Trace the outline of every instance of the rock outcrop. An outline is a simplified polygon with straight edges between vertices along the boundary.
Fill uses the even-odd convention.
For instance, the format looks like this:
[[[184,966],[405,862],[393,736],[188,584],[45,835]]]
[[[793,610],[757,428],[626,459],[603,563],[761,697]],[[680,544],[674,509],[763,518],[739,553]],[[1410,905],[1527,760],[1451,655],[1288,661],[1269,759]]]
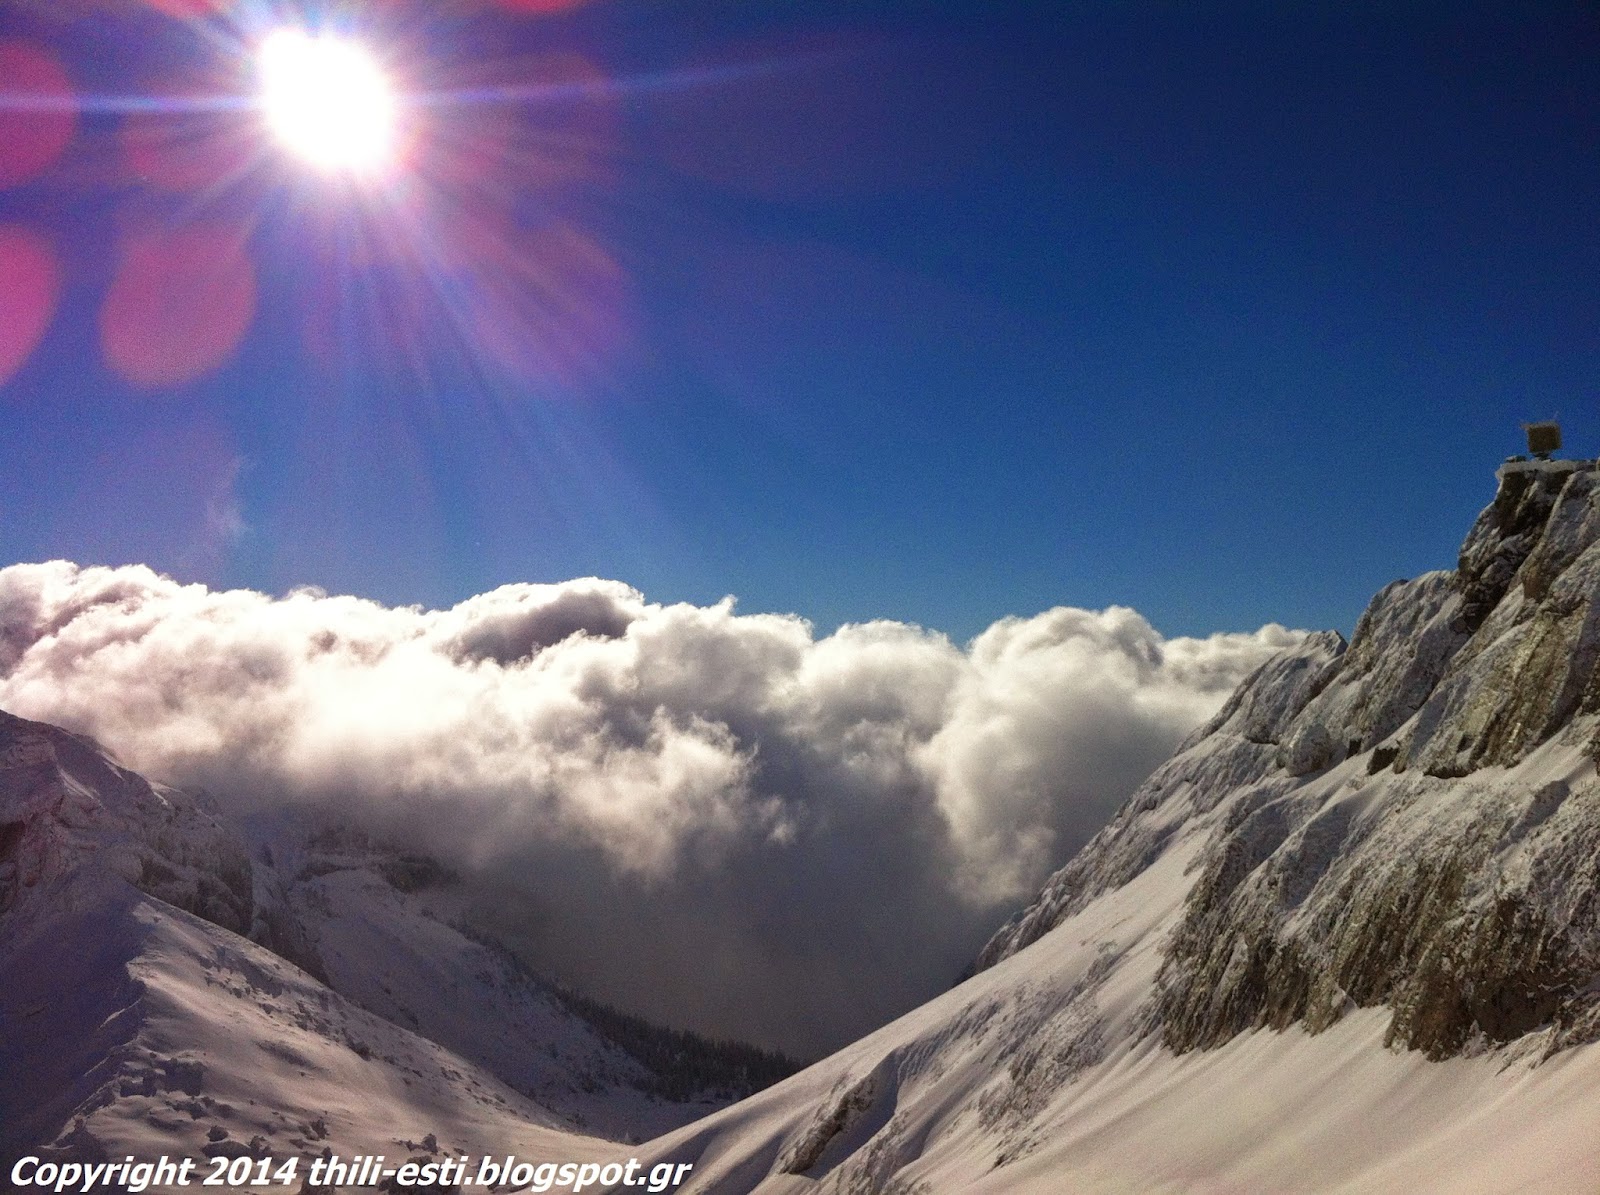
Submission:
[[[1600,1036],[1600,780],[1596,775],[1600,674],[1600,473],[1582,464],[1508,475],[1462,546],[1458,568],[1390,585],[1374,598],[1349,643],[1322,635],[1268,663],[1130,799],[1110,825],[1050,882],[1035,903],[989,942],[979,967],[1007,958],[1155,860],[1179,832],[1204,834],[1182,918],[1168,940],[1146,1024],[1176,1051],[1215,1047],[1256,1026],[1324,1029],[1353,1008],[1383,1006],[1391,1011],[1389,1041],[1440,1057],[1516,1042],[1545,1053]]]

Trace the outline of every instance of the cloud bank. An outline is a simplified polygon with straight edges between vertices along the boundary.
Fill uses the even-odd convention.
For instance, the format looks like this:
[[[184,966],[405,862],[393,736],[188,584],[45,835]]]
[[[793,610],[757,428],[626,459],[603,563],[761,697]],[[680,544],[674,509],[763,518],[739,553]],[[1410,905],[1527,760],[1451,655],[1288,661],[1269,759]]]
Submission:
[[[935,632],[890,621],[846,626],[820,639],[798,616],[737,613],[731,598],[708,607],[654,604],[625,584],[598,579],[504,587],[436,612],[302,590],[281,597],[179,584],[142,567],[88,568],[57,562],[0,569],[0,708],[92,734],[137,770],[182,786],[202,786],[241,809],[312,803],[443,858],[465,874],[479,909],[540,968],[609,1001],[671,1023],[810,1053],[836,1046],[948,985],[1000,919],[1100,825],[1134,786],[1258,664],[1301,636],[1274,624],[1250,633],[1166,640],[1132,609],[1062,609],[997,622],[964,648]]]

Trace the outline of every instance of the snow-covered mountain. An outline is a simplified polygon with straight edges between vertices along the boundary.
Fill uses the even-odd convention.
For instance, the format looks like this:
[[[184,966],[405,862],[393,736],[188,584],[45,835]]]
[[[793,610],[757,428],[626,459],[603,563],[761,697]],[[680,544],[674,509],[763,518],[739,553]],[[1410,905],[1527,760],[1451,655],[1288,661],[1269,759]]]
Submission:
[[[974,978],[798,1076],[652,1144],[651,1155],[696,1163],[697,1190],[720,1192],[1279,1191],[1596,1191],[1600,1181],[1600,735],[1600,476],[1591,465],[1557,464],[1508,473],[1463,545],[1458,569],[1393,584],[1375,597],[1350,642],[1324,633],[1266,663],[984,950]]]
[[[638,1140],[700,1116],[752,1089],[741,1068],[766,1081],[790,1070],[781,1059],[753,1048],[723,1044],[724,1066],[703,1057],[713,1046],[648,1026],[618,1034],[618,1017],[560,992],[533,974],[509,950],[470,928],[461,886],[431,858],[384,849],[348,828],[314,820],[309,829],[280,821],[272,827],[252,826],[257,919],[250,934],[370,1012],[447,1047],[559,1115],[569,1127],[617,1140]],[[678,1053],[672,1074],[651,1066],[657,1037]],[[697,1091],[696,1070],[707,1078]]]
[[[0,1117],[0,1157],[49,1145],[65,1155],[216,1156],[252,1149],[274,1155],[388,1149],[423,1140],[480,1153],[524,1142],[535,1155],[588,1156],[606,1143],[586,1140],[578,1153],[552,1146],[571,1132],[616,1140],[659,1132],[728,1102],[728,1091],[664,1097],[667,1078],[598,1027],[495,943],[475,940],[457,927],[451,878],[428,859],[383,850],[352,831],[320,825],[236,825],[207,800],[154,783],[118,765],[93,742],[52,726],[0,714]],[[758,1071],[773,1059],[729,1049]]]
[[[1110,1191],[1595,1191],[1600,1179],[1600,475],[1568,462],[1510,471],[1463,545],[1458,568],[1391,585],[1376,596],[1350,641],[1317,635],[1264,664],[983,950],[974,975],[958,987],[789,1079],[636,1148],[643,1163],[692,1162],[687,1191],[893,1193]],[[6,718],[0,731],[0,1087],[5,1142],[92,1153],[303,1152],[391,1143],[574,1159],[615,1156],[615,1146],[578,1132],[656,1131],[675,1111],[641,1092],[640,1064],[502,954],[456,930],[447,875],[337,830],[229,825],[202,801],[143,782],[66,732]]]

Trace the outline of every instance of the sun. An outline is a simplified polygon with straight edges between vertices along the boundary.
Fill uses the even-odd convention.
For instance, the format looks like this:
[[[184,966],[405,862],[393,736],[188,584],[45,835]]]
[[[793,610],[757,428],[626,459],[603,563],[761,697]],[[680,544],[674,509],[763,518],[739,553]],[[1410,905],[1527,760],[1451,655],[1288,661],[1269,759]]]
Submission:
[[[396,97],[388,78],[373,55],[358,42],[328,34],[314,35],[288,27],[269,34],[261,44],[258,59],[263,113],[271,130],[286,148],[322,172],[366,175],[380,171],[393,162],[396,139]]]

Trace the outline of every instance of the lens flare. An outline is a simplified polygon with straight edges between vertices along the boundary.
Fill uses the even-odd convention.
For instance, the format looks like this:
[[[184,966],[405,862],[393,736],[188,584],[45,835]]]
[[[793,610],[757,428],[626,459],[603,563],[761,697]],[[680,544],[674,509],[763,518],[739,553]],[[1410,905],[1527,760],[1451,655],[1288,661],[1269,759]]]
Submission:
[[[53,250],[42,236],[24,227],[0,224],[0,386],[8,382],[30,356],[49,324],[55,309],[60,287],[60,268]]]
[[[219,83],[196,77],[165,77],[149,87],[150,93],[161,97],[170,107],[129,113],[121,125],[120,140],[129,180],[163,193],[221,193],[252,170],[259,152],[259,130],[241,119],[237,110],[216,104]]]
[[[108,365],[128,382],[143,389],[160,389],[189,383],[217,369],[232,356],[252,322],[256,298],[256,274],[245,247],[245,231],[221,225],[191,225],[176,229],[145,232],[129,236],[100,314],[101,345]]]
[[[182,20],[197,20],[218,15],[226,11],[232,4],[232,0],[145,0],[150,7],[170,17]]]
[[[77,123],[72,85],[57,60],[45,51],[25,41],[0,40],[0,188],[29,181],[55,163],[73,137]],[[14,107],[11,101],[20,102],[22,106]]]
[[[281,29],[268,36],[260,47],[259,62],[263,107],[269,127],[287,148],[319,169],[330,172],[371,173],[387,165],[393,158],[396,139],[396,101],[391,85],[374,57],[357,43],[331,35],[314,36],[296,29]]]
[[[583,6],[588,0],[494,0],[497,5],[516,13],[520,13],[532,16],[553,16]]]

